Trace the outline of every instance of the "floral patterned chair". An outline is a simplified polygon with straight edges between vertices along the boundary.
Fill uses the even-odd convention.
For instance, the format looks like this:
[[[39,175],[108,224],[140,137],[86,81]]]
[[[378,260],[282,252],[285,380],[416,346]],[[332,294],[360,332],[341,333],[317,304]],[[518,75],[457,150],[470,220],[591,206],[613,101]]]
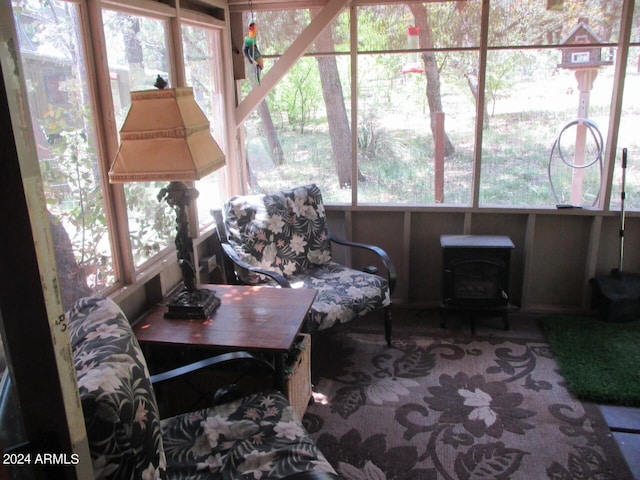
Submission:
[[[228,263],[224,267],[225,280],[229,283],[251,283],[268,282],[284,288],[306,287],[316,289],[318,293],[306,321],[304,332],[311,333],[344,323],[378,309],[384,310],[385,337],[389,346],[391,342],[391,297],[396,281],[395,269],[387,253],[379,247],[340,239],[328,231],[321,191],[314,183],[273,194],[234,196],[224,205],[224,217],[220,210],[211,210],[216,222],[221,245]],[[332,260],[331,243],[368,250],[380,259],[386,270],[386,277],[377,275],[377,269],[369,267],[363,271],[354,270]]]
[[[80,394],[94,470],[95,479],[283,479],[324,479],[339,478],[310,438],[282,393],[271,391],[250,395],[229,403],[160,420],[155,396],[145,359],[126,317],[114,302],[104,297],[91,297],[77,301],[68,314],[71,340]]]

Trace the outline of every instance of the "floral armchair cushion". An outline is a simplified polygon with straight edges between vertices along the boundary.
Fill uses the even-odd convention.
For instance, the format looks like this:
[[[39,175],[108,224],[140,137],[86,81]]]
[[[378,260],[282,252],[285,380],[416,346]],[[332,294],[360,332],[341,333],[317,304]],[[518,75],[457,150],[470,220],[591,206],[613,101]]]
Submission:
[[[247,396],[234,402],[163,420],[162,427],[168,463],[172,479],[204,480],[213,478],[228,479],[266,480],[277,479],[304,472],[315,472],[313,478],[337,478],[334,470],[309,436],[291,406],[281,392],[271,391]]]
[[[334,262],[330,262],[313,268],[302,274],[292,276],[288,279],[293,286],[314,289],[318,292],[303,326],[303,332],[310,333],[330,328],[336,325],[348,322],[378,309],[390,307],[392,305],[388,280],[380,276],[349,268]]]
[[[150,479],[165,478],[165,460],[157,405],[146,363],[138,343],[123,312],[112,300],[98,296],[78,300],[69,311],[68,320],[80,395],[92,458],[95,479]]]
[[[325,212],[320,189],[314,183],[274,194],[262,195],[238,196],[232,197],[225,205],[225,219],[227,232],[231,243],[246,262],[257,267],[275,271],[287,277],[303,272],[314,266],[325,264],[331,260],[330,243],[326,223]]]

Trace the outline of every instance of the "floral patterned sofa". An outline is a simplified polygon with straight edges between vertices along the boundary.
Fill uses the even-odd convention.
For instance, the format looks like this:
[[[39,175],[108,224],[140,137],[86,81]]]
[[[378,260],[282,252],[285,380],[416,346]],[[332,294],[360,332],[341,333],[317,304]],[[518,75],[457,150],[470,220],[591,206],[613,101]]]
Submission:
[[[154,392],[145,359],[125,315],[113,301],[99,296],[78,300],[67,314],[81,400],[96,479],[282,479],[324,479],[339,478],[310,438],[282,393],[271,391],[250,395],[229,403],[160,420]]]
[[[232,263],[225,273],[226,281],[247,283],[270,282],[286,288],[306,287],[316,289],[318,293],[304,327],[306,334],[329,328],[337,324],[345,323],[378,309],[384,309],[385,337],[389,345],[391,340],[391,297],[396,281],[395,269],[387,253],[379,247],[340,239],[328,231],[323,200],[320,189],[315,183],[272,194],[234,196],[224,205],[224,218],[219,210],[211,211],[217,222],[219,238],[225,255]],[[379,276],[373,267],[360,271],[346,267],[332,260],[331,243],[363,249],[373,252],[385,267],[386,277]]]

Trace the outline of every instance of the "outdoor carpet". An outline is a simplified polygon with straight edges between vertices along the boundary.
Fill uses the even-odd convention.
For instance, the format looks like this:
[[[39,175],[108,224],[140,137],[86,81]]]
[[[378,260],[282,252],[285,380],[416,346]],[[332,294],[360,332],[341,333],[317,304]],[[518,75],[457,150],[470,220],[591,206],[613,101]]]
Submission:
[[[542,324],[545,335],[559,364],[561,373],[566,380],[568,389],[580,399],[599,403],[632,406],[640,406],[640,322],[620,323],[608,323],[592,317],[551,317],[543,319]]]
[[[303,420],[306,427],[330,462],[344,479],[537,479],[629,479],[633,478],[596,405],[581,402],[568,392],[549,347],[543,339],[461,335],[418,335],[399,333],[390,349],[381,334],[346,325],[329,335],[314,337],[312,348],[316,382],[315,403],[309,406]]]

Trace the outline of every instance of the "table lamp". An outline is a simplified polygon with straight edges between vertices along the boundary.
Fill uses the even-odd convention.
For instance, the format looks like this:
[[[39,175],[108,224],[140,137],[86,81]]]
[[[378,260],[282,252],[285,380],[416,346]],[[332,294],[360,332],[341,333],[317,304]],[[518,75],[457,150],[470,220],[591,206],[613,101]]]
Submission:
[[[166,318],[208,318],[221,302],[212,290],[196,288],[193,245],[189,232],[187,209],[191,202],[198,197],[198,191],[184,182],[197,180],[225,165],[225,156],[210,133],[210,123],[195,101],[192,87],[163,88],[167,84],[159,77],[156,83],[157,90],[131,91],[131,106],[120,132],[120,146],[109,173],[109,183],[169,181],[168,185],[159,192],[158,201],[165,200],[174,209],[177,219],[175,244],[184,284],[183,289],[169,299]]]

